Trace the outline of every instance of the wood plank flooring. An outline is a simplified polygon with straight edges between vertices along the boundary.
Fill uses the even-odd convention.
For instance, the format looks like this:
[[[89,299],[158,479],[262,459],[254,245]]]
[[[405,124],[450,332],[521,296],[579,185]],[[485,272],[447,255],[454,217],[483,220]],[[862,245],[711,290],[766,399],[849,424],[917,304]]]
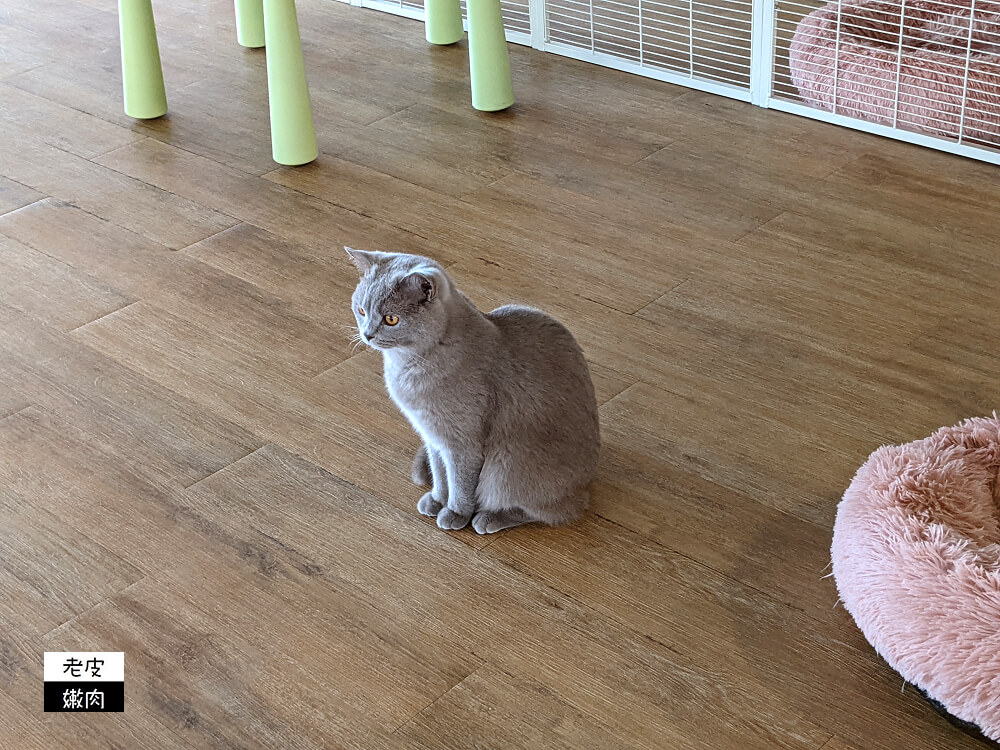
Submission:
[[[466,44],[431,49],[418,23],[325,0],[298,2],[321,157],[305,168],[280,168],[270,160],[264,53],[237,46],[230,0],[155,3],[171,114],[139,123],[122,114],[115,5],[102,0],[0,0],[0,748],[275,748],[542,748],[971,750],[979,745],[940,718],[878,658],[841,607],[827,569],[834,508],[857,467],[879,444],[910,440],[1000,404],[997,213],[1000,173],[997,168],[512,46],[517,105],[506,113],[477,114],[469,104]],[[568,324],[587,352],[601,405],[604,445],[591,515],[569,528],[522,527],[491,537],[443,532],[418,513],[408,465],[418,442],[383,390],[378,356],[349,347],[349,297],[357,278],[342,245],[432,254],[482,308],[516,300],[544,307]],[[107,715],[43,715],[40,701],[43,650],[124,650],[127,712]]]

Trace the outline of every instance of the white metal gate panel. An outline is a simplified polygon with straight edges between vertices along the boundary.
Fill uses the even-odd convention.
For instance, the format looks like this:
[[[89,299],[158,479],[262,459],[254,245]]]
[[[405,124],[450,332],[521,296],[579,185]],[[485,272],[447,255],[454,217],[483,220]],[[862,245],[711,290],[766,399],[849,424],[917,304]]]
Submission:
[[[1000,0],[500,0],[509,41],[793,113],[1000,164]],[[423,19],[423,0],[348,0],[356,4]]]
[[[728,95],[749,100],[751,84],[751,44],[754,10],[751,0],[544,0],[546,49],[663,79],[711,90],[729,89]]]
[[[512,41],[516,40],[517,43],[528,44],[530,33],[529,10],[528,0],[501,0],[501,10],[505,28],[508,36]],[[467,19],[467,7],[466,0],[461,0],[463,19]]]

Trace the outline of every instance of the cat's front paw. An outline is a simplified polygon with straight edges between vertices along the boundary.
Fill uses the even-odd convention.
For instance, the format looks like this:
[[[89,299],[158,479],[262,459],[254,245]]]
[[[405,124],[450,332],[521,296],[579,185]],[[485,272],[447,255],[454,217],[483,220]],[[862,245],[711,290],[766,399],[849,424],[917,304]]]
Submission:
[[[456,530],[464,528],[470,522],[471,514],[463,515],[457,513],[444,506],[437,515],[437,525],[444,530]]]
[[[429,516],[437,516],[443,507],[443,504],[434,498],[430,492],[424,494],[417,504],[417,509],[421,514]]]

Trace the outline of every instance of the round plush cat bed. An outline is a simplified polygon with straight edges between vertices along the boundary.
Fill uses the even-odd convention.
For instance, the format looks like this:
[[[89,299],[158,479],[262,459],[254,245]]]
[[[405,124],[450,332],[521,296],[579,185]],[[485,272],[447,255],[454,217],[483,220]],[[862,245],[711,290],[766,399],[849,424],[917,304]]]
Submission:
[[[891,666],[957,719],[977,726],[987,738],[1000,742],[1000,472],[1000,418],[972,418],[954,427],[943,428],[925,440],[878,449],[858,471],[838,508],[832,547],[833,571],[841,599],[870,643]]]
[[[873,122],[953,137],[959,136],[985,144],[1000,145],[1000,4],[994,0],[951,0],[942,3],[929,0],[843,0],[820,7],[799,21],[788,53],[792,79],[803,99],[821,109]],[[971,51],[969,47],[970,24],[972,28]]]

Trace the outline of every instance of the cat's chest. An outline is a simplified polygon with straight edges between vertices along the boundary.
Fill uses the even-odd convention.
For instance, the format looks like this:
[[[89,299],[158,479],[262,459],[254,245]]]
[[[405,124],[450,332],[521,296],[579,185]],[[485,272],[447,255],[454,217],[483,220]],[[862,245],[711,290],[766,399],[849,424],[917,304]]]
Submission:
[[[442,400],[425,373],[419,371],[415,372],[407,368],[392,369],[387,366],[385,376],[387,389],[391,398],[416,431],[428,442],[436,442],[442,438],[442,426],[448,423],[447,415],[442,413],[440,406]]]
[[[389,394],[403,414],[428,444],[445,444],[459,436],[476,435],[487,414],[486,397],[487,389],[483,380],[472,367],[458,368],[452,360],[438,361],[424,359],[406,363],[393,362],[387,357],[385,369],[385,380]]]
[[[419,364],[399,363],[387,360],[385,364],[385,380],[388,391],[393,400],[403,409],[409,411],[418,411],[422,409],[434,400],[435,393],[438,389],[437,378],[430,369]]]

